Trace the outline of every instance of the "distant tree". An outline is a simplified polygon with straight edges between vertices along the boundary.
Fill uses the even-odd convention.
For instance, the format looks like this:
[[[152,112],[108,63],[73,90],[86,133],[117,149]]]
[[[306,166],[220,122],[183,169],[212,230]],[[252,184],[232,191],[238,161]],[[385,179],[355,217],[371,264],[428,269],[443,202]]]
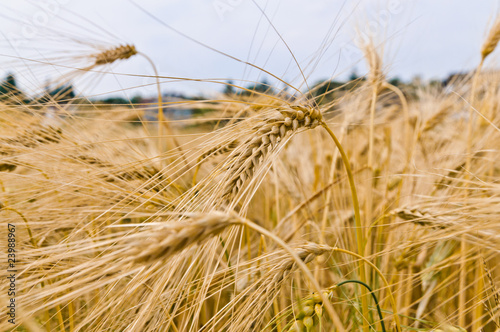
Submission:
[[[256,85],[256,91],[272,94],[274,91],[274,90],[269,82],[265,79],[260,83]]]
[[[0,84],[0,100],[12,102],[17,103],[28,102],[25,96],[22,92],[17,86],[17,82],[15,76],[12,74],[8,74],[4,80]]]
[[[359,74],[358,76],[357,72],[355,68],[351,73],[349,77],[349,81],[353,81],[359,79]]]
[[[411,83],[413,86],[418,87],[423,85],[422,78],[420,75],[417,75],[412,78]]]
[[[109,98],[108,98],[101,100],[102,103],[109,104],[121,105],[125,104],[129,104],[129,102],[127,99],[119,97],[111,97]]]
[[[234,87],[231,85],[233,85],[233,81],[230,80],[226,82],[227,84],[225,85],[223,93],[226,95],[230,95],[234,94]]]
[[[60,103],[66,103],[70,101],[75,98],[76,94],[75,94],[73,86],[69,84],[65,84],[52,89],[48,91],[48,95],[50,99],[56,101]]]
[[[63,104],[73,101],[76,96],[73,86],[70,84],[64,84],[66,85],[61,85],[54,88],[46,87],[45,93],[38,101],[42,103],[51,102],[49,101],[54,101],[58,103]]]
[[[244,90],[238,93],[239,94],[245,96],[251,95],[255,93],[253,92],[268,94],[274,94],[274,90],[272,86],[265,80],[264,79],[261,83],[253,84],[245,88],[248,90]]]
[[[133,97],[132,98],[130,101],[132,104],[138,104],[142,102],[143,100],[142,96],[138,95],[137,95]]]
[[[73,99],[76,95],[74,91],[74,89],[72,85],[63,85],[52,90],[49,94],[56,100],[62,100],[67,101]]]
[[[20,93],[19,88],[18,90],[17,85],[15,77],[13,74],[8,74],[4,80],[0,85],[0,94],[3,95],[16,95]]]
[[[454,72],[450,74],[449,75],[449,76],[442,81],[442,85],[444,86],[453,85],[451,84],[461,83],[465,81],[468,78],[469,74],[470,73],[464,72]]]
[[[403,83],[401,79],[397,77],[391,79],[390,78],[389,83],[397,87],[401,85],[403,84],[401,83]]]
[[[445,86],[442,81],[437,79],[434,79],[430,81],[429,84],[430,87],[439,88],[441,88]]]
[[[335,81],[331,80],[329,81],[323,80],[325,81],[320,81],[313,86],[311,90],[313,91],[313,95],[316,96],[324,96],[336,89],[342,88],[341,87],[345,84],[342,82]]]

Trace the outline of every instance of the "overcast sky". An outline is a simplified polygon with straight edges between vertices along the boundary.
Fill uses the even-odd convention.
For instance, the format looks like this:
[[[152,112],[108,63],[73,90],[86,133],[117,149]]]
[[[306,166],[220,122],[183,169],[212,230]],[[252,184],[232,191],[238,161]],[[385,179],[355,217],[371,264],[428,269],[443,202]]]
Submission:
[[[360,35],[374,38],[383,48],[386,73],[391,77],[398,76],[406,80],[418,75],[426,79],[447,77],[448,73],[472,69],[478,62],[480,46],[499,9],[499,0],[280,0],[141,0],[140,8],[126,0],[24,0],[14,1],[0,0],[0,28],[2,35],[0,46],[0,72],[15,72],[25,88],[34,92],[34,86],[52,80],[69,71],[71,67],[82,67],[90,63],[88,55],[124,43],[133,44],[156,63],[161,76],[201,79],[232,79],[236,84],[247,85],[244,80],[253,81],[265,79],[281,88],[284,86],[269,75],[201,45],[205,45],[239,59],[254,64],[302,89],[306,87],[292,53],[311,86],[321,79],[335,78],[344,79],[354,70],[360,75],[366,74],[366,68],[357,45]],[[102,69],[106,74],[89,73],[75,76],[72,81],[83,94],[92,95],[137,87],[125,93],[147,95],[154,92],[153,79],[139,76],[154,74],[145,58],[136,57]],[[195,93],[222,90],[222,87],[203,83],[190,83],[182,80],[165,82],[162,90]],[[12,57],[23,57],[22,61]],[[41,64],[31,60],[46,62]],[[181,35],[170,28],[185,34]]]

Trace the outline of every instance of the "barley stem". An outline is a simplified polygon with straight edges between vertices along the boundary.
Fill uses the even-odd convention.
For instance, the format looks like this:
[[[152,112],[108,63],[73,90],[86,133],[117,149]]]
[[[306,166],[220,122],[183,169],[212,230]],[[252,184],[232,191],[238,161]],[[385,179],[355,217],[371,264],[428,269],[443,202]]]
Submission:
[[[374,122],[376,105],[378,92],[378,86],[374,86],[373,88],[371,100],[370,105],[370,117],[369,138],[369,143],[368,162],[368,166],[372,171],[373,166],[374,134]]]
[[[381,327],[383,332],[386,332],[385,325],[383,320],[383,316],[381,311],[379,303],[376,296],[373,291],[367,284],[362,282],[358,280],[346,280],[336,285],[336,287],[340,287],[343,285],[350,283],[355,283],[364,286],[370,293],[376,305],[377,311],[380,319]]]
[[[394,320],[396,327],[396,331],[402,332],[399,316],[397,308],[397,304],[390,289],[390,285],[389,283],[381,271],[377,267],[377,266],[362,256],[358,254],[344,249],[338,248],[332,248],[332,252],[339,252],[353,256],[359,259],[367,264],[372,267],[375,271],[380,277],[388,290],[389,300],[393,309]]]
[[[324,121],[321,124],[333,140],[341,155],[342,160],[344,164],[348,178],[352,197],[355,221],[357,249],[359,254],[363,256],[365,242],[361,220],[359,202],[356,187],[354,181],[354,179],[350,165],[349,159],[342,146],[333,132]],[[361,298],[362,302],[362,308],[363,316],[368,317],[368,306],[366,289],[363,289]],[[360,276],[360,280],[366,283],[366,273],[363,261],[359,261]]]
[[[168,121],[165,121],[160,81],[160,77],[158,72],[156,66],[150,57],[143,53],[138,53],[146,59],[150,64],[155,74],[156,83],[157,87],[158,109],[158,144],[160,153],[164,153],[163,138],[163,130],[162,126],[165,126],[167,133],[171,138],[174,144],[175,148],[179,150],[182,153],[182,150],[177,140],[173,134],[173,131],[169,125]],[[187,161],[183,154],[182,157],[187,167],[188,165]]]

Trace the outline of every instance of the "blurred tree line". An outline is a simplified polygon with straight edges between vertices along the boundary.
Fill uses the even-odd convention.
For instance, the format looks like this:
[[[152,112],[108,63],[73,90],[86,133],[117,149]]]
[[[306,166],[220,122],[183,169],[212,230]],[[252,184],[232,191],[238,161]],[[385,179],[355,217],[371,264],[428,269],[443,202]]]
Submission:
[[[346,81],[334,80],[321,80],[317,82],[307,91],[310,96],[317,98],[318,103],[326,103],[344,94],[345,92],[354,90],[360,86],[367,79],[358,75],[354,71]],[[227,96],[238,97],[255,96],[263,94],[273,95],[274,94],[278,94],[280,90],[274,87],[266,80],[248,85],[248,86],[239,88],[235,87],[233,81],[228,80],[222,92]],[[406,84],[402,80],[397,77],[389,80],[389,83],[399,87]],[[287,92],[286,88],[281,92]]]
[[[0,84],[0,102],[7,104],[36,104],[45,103],[51,101],[55,101],[59,103],[65,103],[73,100],[76,96],[73,86],[70,84],[61,85],[53,88],[46,88],[44,92],[39,97],[30,98],[20,89],[13,73],[9,73]]]
[[[78,98],[74,88],[72,84],[66,84],[53,87],[46,87],[44,92],[39,96],[31,98],[20,89],[14,74],[10,73],[0,82],[0,102],[10,104],[30,104],[35,105],[49,102],[66,103],[84,103],[89,102],[82,98]],[[316,98],[318,104],[327,103],[341,96],[348,91],[352,91],[358,88],[366,79],[353,72],[348,79],[344,81],[336,80],[322,80],[315,83],[307,92],[310,96]],[[265,79],[263,81],[250,84],[245,87],[238,87],[232,81],[228,80],[222,92],[227,96],[236,97],[249,98],[264,94],[271,95],[286,93],[288,87],[281,89],[275,87]],[[118,97],[109,97],[91,101],[97,105],[127,105],[145,103],[152,103],[151,98],[144,98],[138,95],[129,99]],[[407,84],[397,77],[389,80],[389,83],[400,87]],[[183,95],[167,94],[165,96],[184,99],[204,99],[195,97],[187,97]],[[428,85],[437,86],[444,86],[448,83],[446,79],[442,81],[433,81]]]

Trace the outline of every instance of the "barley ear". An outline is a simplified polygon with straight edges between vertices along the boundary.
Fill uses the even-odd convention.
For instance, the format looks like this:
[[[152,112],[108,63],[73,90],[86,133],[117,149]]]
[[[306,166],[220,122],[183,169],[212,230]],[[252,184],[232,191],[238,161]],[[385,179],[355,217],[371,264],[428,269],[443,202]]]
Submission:
[[[488,55],[492,53],[495,49],[497,47],[498,43],[500,40],[500,18],[497,18],[486,39],[481,49],[482,62],[483,61],[484,61]]]
[[[223,213],[213,212],[204,216],[195,216],[188,219],[188,222],[181,222],[174,224],[169,224],[152,229],[144,235],[140,234],[131,238],[129,256],[135,263],[150,263],[157,260],[166,260],[174,254],[183,250],[193,244],[198,243],[198,244],[211,237],[222,232],[225,228],[235,224],[238,221],[233,217]]]
[[[126,44],[128,45],[121,45],[117,47],[110,49],[104,51],[100,53],[94,55],[95,61],[94,66],[104,65],[105,64],[112,63],[118,60],[124,60],[130,58],[138,53],[134,45]]]

